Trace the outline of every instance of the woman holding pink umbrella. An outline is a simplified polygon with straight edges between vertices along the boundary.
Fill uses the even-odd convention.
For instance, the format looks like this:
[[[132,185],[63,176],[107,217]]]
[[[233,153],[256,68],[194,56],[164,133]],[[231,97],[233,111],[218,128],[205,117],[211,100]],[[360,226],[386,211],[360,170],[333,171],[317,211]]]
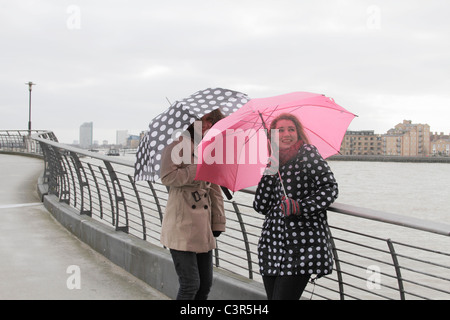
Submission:
[[[279,136],[279,157],[271,156],[279,159],[279,171],[275,173],[266,172],[261,179],[257,188],[253,205],[255,210],[266,216],[258,246],[258,252],[260,269],[268,299],[272,300],[287,299],[299,299],[312,275],[319,277],[331,274],[333,266],[333,259],[330,245],[326,210],[338,196],[338,186],[331,170],[314,145],[310,144],[308,139],[299,120],[291,114],[281,114],[271,122],[270,128],[278,130]]]

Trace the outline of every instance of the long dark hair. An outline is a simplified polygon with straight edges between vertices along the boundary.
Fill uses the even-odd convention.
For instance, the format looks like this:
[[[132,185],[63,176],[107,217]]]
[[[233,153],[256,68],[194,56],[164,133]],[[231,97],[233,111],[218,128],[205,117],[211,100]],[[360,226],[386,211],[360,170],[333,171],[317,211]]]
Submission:
[[[292,121],[295,125],[297,133],[298,140],[302,140],[304,144],[308,144],[310,143],[308,138],[304,131],[303,127],[301,123],[297,117],[291,114],[287,113],[283,113],[278,116],[271,122],[270,127],[271,130],[276,128],[277,122],[281,120],[288,120]],[[269,140],[270,138],[270,131],[269,134]]]
[[[208,115],[208,119],[211,121],[212,125],[213,125],[225,117],[221,111],[220,109],[216,109],[209,113]],[[195,122],[194,121],[187,129],[187,130],[189,133],[192,140],[194,141],[194,126]]]

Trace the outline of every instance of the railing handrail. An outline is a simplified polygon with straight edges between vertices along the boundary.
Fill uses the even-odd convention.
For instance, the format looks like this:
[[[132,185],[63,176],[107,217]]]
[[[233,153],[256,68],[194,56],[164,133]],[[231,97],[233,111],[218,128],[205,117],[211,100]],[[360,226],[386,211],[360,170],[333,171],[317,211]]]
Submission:
[[[336,202],[329,207],[330,211],[349,215],[361,218],[398,225],[405,227],[438,234],[448,236],[450,236],[450,224],[438,223],[423,219],[415,218],[388,212],[375,210],[357,206]],[[96,159],[129,167],[134,168],[134,161],[101,155],[97,153],[45,139],[41,138],[36,135],[32,135],[32,139],[60,148]],[[239,191],[254,195],[255,191],[250,188]]]
[[[29,135],[30,131],[30,130],[21,129],[17,129],[15,130],[0,130],[0,135],[2,135],[5,133],[11,136],[11,133],[15,134],[16,133],[20,136],[24,136]],[[33,129],[32,131],[31,129],[31,134],[34,135],[45,132],[51,132],[47,130],[37,130]]]
[[[413,229],[439,234],[445,236],[450,236],[450,225],[448,224],[412,217],[410,217],[398,214],[370,209],[351,205],[338,203],[334,203],[329,210],[339,213],[361,218],[397,225]]]
[[[134,167],[134,163],[132,161],[116,157],[112,157],[104,155],[99,154],[88,150],[79,148],[65,144],[50,140],[39,137],[39,133],[31,136],[32,139],[52,146],[57,148],[62,149],[86,156],[96,159],[129,167]]]

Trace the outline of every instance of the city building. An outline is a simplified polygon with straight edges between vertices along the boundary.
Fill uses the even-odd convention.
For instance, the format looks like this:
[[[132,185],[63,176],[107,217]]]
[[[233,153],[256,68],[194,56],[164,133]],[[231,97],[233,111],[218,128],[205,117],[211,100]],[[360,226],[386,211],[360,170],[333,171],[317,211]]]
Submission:
[[[127,139],[126,147],[129,148],[133,149],[137,149],[139,145],[140,140],[140,136],[136,135],[129,135]]]
[[[81,149],[82,148],[90,148],[93,144],[93,122],[85,122],[87,123],[83,123],[80,127],[80,136],[79,141]]]
[[[394,128],[389,130],[386,135],[383,136],[383,144],[385,147],[384,155],[414,156],[428,156],[430,153],[430,126],[427,124],[413,124],[411,120],[405,120],[401,123],[397,124]]]
[[[403,134],[398,133],[391,131],[386,134],[382,135],[382,142],[383,140],[382,147],[383,153],[384,155],[395,156],[401,156],[402,154],[402,148]]]
[[[382,145],[381,134],[375,134],[373,130],[365,130],[363,131],[347,131],[344,137],[341,147],[340,153],[343,155],[381,155],[382,151],[381,147]]]
[[[445,135],[441,132],[439,135],[436,131],[436,133],[431,135],[430,150],[430,154],[433,156],[450,156],[450,135]]]
[[[128,134],[128,130],[117,130],[116,133],[116,143],[117,145],[126,146],[127,144]]]
[[[343,139],[340,151],[341,155],[376,155],[425,157],[430,156],[450,156],[450,135],[438,134],[431,134],[429,124],[413,124],[411,120],[405,120],[383,134],[375,134],[373,130],[353,131],[347,131]]]

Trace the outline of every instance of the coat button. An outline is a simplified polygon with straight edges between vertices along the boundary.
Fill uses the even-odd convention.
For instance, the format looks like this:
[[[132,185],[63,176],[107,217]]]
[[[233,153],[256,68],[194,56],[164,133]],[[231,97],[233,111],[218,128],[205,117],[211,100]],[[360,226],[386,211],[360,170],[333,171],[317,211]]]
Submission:
[[[196,209],[196,205],[192,205],[192,209]]]
[[[206,205],[205,204],[204,209],[208,209],[208,205]]]

